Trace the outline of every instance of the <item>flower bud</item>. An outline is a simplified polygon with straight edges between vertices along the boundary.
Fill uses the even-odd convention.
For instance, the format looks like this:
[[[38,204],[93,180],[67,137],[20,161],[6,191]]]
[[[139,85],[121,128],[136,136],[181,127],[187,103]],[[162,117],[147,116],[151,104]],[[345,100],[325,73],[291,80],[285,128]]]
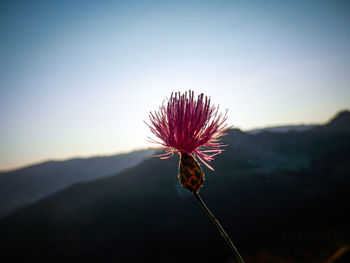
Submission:
[[[200,167],[199,163],[196,160],[191,154],[181,153],[180,152],[179,171],[178,178],[180,182],[181,185],[186,189],[192,192],[198,192],[199,190],[203,185],[204,178],[204,174]]]

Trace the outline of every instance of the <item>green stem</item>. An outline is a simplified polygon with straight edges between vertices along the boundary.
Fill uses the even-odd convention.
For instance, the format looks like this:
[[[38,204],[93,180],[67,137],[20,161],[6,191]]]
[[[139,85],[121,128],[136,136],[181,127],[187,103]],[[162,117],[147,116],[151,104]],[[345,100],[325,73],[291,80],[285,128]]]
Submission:
[[[192,192],[196,199],[199,203],[205,212],[209,217],[215,224],[219,231],[219,232],[226,242],[232,251],[238,263],[244,263],[244,261],[239,253],[237,249],[232,242],[230,238],[221,225],[214,215],[213,215],[209,209],[205,204],[200,196],[198,192],[194,191]]]

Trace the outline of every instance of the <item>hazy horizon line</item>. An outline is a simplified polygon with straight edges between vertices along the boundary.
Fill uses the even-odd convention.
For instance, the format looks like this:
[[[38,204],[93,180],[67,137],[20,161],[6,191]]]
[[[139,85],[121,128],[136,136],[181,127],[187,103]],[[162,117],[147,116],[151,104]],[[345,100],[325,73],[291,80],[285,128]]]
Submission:
[[[88,159],[98,157],[112,157],[110,156],[129,154],[133,152],[147,150],[151,150],[157,147],[140,147],[126,150],[118,151],[111,153],[107,153],[83,154],[71,155],[64,157],[50,157],[44,158],[34,161],[26,162],[19,165],[12,165],[4,168],[0,168],[0,173],[5,173],[14,171],[41,164],[49,162],[63,162],[75,159]],[[237,126],[233,126],[232,129],[238,129],[244,132],[248,132],[256,130],[262,130],[272,128],[294,126],[318,126],[325,125],[333,119],[342,112],[348,112],[350,111],[349,107],[338,111],[332,115],[329,119],[324,122],[314,123],[295,123],[275,124],[245,129],[241,129],[241,128]]]

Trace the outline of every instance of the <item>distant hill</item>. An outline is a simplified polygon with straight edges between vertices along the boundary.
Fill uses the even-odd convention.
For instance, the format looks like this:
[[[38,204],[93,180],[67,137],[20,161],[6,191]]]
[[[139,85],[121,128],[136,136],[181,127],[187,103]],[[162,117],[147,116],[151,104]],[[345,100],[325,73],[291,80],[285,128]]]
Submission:
[[[350,131],[350,111],[346,110],[340,112],[327,123],[323,126],[320,126],[319,129],[324,132],[345,133],[343,132],[349,133]]]
[[[318,126],[319,125],[290,125],[286,126],[278,126],[265,128],[255,129],[247,131],[247,133],[255,135],[263,132],[277,132],[281,133],[293,131],[301,132],[309,130],[314,128]]]
[[[315,128],[319,128],[323,130],[326,130],[331,131],[334,126],[335,131],[342,131],[342,132],[346,131],[350,131],[350,111],[346,110],[342,110],[344,111],[341,111],[324,125],[294,125],[278,126],[263,128],[248,130],[247,133],[254,135],[264,132],[273,132],[277,133],[294,132],[302,132],[310,130]]]
[[[134,151],[127,154],[121,154],[110,156],[106,156],[87,158],[77,158],[64,161],[51,161],[8,172],[0,173],[0,218],[24,206],[65,188],[75,183],[98,179],[99,178],[117,173],[127,168],[132,167],[148,157],[155,151],[151,150]]]
[[[304,131],[279,133],[267,131],[254,135],[231,129],[224,138],[229,147],[211,163],[217,171],[213,172],[205,168],[206,179],[201,195],[227,231],[247,262],[274,262],[304,263],[325,262],[339,247],[350,245],[350,212],[349,208],[350,192],[350,134],[344,125],[350,118],[338,115],[325,125]],[[191,195],[180,186],[177,179],[177,156],[169,160],[154,158],[147,159],[137,165],[112,176],[93,181],[76,184],[14,213],[0,220],[0,244],[3,258],[11,258],[11,262],[18,260],[33,260],[40,262],[189,262],[230,262],[231,254],[212,223],[200,208]]]
[[[350,126],[350,113],[347,111],[342,111],[324,125],[314,126],[304,126],[308,129],[297,129],[281,132],[278,130],[268,128],[257,133],[245,133],[239,130],[232,130],[230,134],[225,139],[229,146],[229,150],[234,161],[241,164],[244,162],[257,172],[270,173],[276,170],[291,171],[297,171],[309,168],[314,160],[322,157],[324,153],[336,150],[341,149],[348,144],[341,138],[350,133],[349,124]]]

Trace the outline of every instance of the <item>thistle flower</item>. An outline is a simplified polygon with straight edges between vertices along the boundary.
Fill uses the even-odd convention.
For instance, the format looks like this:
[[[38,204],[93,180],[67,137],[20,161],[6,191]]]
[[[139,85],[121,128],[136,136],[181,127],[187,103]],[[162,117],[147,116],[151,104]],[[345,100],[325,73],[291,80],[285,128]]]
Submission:
[[[159,111],[154,112],[150,112],[150,117],[151,125],[147,124],[152,132],[161,140],[161,142],[153,141],[162,145],[165,149],[167,153],[157,156],[163,159],[170,158],[175,152],[188,154],[192,154],[204,163],[209,169],[214,170],[208,163],[214,159],[213,157],[224,151],[222,148],[224,145],[219,142],[219,138],[225,135],[225,131],[231,128],[225,124],[227,119],[226,114],[218,113],[219,107],[210,104],[210,98],[201,93],[196,101],[194,98],[194,92],[190,91],[181,95],[181,92],[172,93],[167,105],[163,104],[159,107]]]
[[[232,127],[225,124],[227,118],[226,114],[219,113],[219,107],[210,104],[210,98],[201,93],[195,101],[194,92],[190,90],[181,95],[181,92],[172,93],[166,105],[163,103],[159,108],[159,110],[149,114],[151,125],[147,124],[152,132],[160,141],[150,140],[153,142],[160,144],[166,152],[160,155],[154,156],[163,159],[171,158],[177,152],[180,156],[179,169],[179,173],[178,177],[181,185],[186,189],[192,192],[194,196],[208,216],[214,222],[218,229],[220,234],[228,244],[238,262],[244,263],[243,259],[227,234],[219,222],[204,203],[199,194],[199,189],[203,186],[204,174],[195,158],[197,158],[213,171],[214,169],[207,163],[214,159],[214,157],[224,151],[222,148],[224,145],[220,142],[220,138],[225,135],[225,132]]]
[[[155,156],[164,159],[171,158],[176,151],[180,154],[179,177],[181,185],[188,190],[197,190],[203,185],[204,175],[194,157],[196,157],[210,169],[215,170],[207,163],[214,159],[213,157],[224,151],[221,147],[226,146],[221,143],[219,138],[225,135],[224,132],[231,128],[225,124],[227,119],[226,114],[218,113],[219,107],[210,104],[210,99],[202,93],[198,97],[196,101],[192,90],[181,95],[181,92],[172,93],[167,105],[163,103],[155,113],[150,112],[150,119],[151,125],[147,124],[152,132],[160,139],[160,142],[151,139],[151,141],[162,145],[166,153]],[[197,169],[188,170],[189,166]],[[187,165],[183,165],[186,160]]]

